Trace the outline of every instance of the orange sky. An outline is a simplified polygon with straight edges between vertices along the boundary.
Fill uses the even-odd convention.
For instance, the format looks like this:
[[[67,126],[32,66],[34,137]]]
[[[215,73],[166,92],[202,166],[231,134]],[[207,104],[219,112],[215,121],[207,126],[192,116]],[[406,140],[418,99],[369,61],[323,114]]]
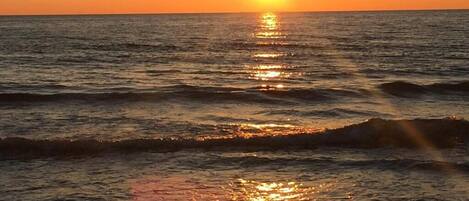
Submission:
[[[37,14],[93,14],[97,13],[101,14],[130,13],[168,13],[181,12],[185,13],[202,12],[231,12],[274,11],[320,11],[343,10],[397,10],[420,9],[469,9],[469,0],[0,0],[0,15]]]

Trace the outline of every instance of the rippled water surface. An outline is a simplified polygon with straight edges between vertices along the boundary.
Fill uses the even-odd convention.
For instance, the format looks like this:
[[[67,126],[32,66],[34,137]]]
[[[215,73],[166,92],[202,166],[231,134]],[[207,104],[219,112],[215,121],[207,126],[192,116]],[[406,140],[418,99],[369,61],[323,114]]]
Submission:
[[[293,13],[149,15],[0,17],[0,137],[46,140],[60,144],[62,140],[83,140],[116,141],[142,139],[232,139],[236,137],[259,137],[313,133],[359,123],[372,118],[393,119],[416,119],[469,118],[469,11],[411,11],[394,12]],[[344,199],[411,200],[467,200],[469,162],[467,144],[455,148],[427,151],[390,148],[369,149],[351,148],[284,149],[276,146],[274,151],[262,151],[244,148],[179,150],[166,153],[141,152],[100,154],[96,155],[27,159],[8,156],[0,162],[0,181],[0,195],[8,200],[191,200],[340,200]],[[0,150],[7,150],[7,145],[1,144]]]

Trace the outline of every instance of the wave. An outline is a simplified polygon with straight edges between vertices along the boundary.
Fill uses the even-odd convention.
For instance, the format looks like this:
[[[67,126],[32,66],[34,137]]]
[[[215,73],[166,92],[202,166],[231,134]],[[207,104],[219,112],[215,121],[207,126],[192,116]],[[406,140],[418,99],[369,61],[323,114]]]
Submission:
[[[155,102],[173,99],[184,99],[194,101],[221,102],[230,101],[240,103],[284,104],[288,104],[297,101],[326,101],[344,97],[358,97],[363,96],[362,91],[358,91],[333,89],[313,89],[303,88],[281,89],[272,89],[268,87],[246,88],[214,87],[207,87],[184,85],[176,85],[155,89],[158,91],[140,92],[146,90],[133,90],[129,88],[123,88],[126,90],[116,90],[119,91],[129,91],[126,92],[90,93],[56,93],[52,94],[24,93],[0,93],[0,103],[8,103],[49,102],[72,101],[83,101],[87,102],[106,101],[117,101],[136,102],[140,101],[149,102]]]
[[[185,51],[189,48],[185,47],[180,47],[175,45],[169,44],[150,44],[128,43],[110,43],[108,44],[93,44],[91,45],[79,44],[74,47],[77,49],[85,50],[108,51],[117,51],[130,52],[134,51],[143,52],[172,52]]]
[[[229,50],[249,50],[266,49],[264,48],[271,49],[318,49],[322,47],[313,45],[310,44],[300,43],[280,42],[239,42],[233,41],[235,42],[228,42],[216,44],[216,47],[213,48],[212,51]],[[226,48],[229,47],[228,49]]]
[[[59,84],[40,84],[24,85],[13,83],[1,83],[0,86],[0,91],[27,91],[32,91],[51,90],[78,90],[82,89],[82,88],[75,86],[70,86]]]
[[[434,148],[453,148],[469,142],[469,122],[465,120],[447,118],[445,119],[386,120],[380,119],[372,119],[363,123],[347,126],[342,128],[315,133],[309,133],[293,135],[244,138],[240,137],[224,138],[190,139],[139,139],[116,141],[80,140],[73,141],[69,140],[37,140],[21,138],[6,138],[0,140],[0,153],[3,157],[32,156],[59,156],[88,155],[106,153],[158,152],[174,152],[187,149],[220,150],[279,150],[302,149],[314,149],[320,147],[334,147],[363,148],[367,149],[389,147],[398,147],[419,149]]]
[[[307,117],[328,117],[326,118],[332,117],[336,118],[338,117],[342,117],[365,116],[389,116],[389,114],[377,112],[376,111],[356,110],[352,109],[336,108],[331,108],[333,109],[321,110],[303,111],[291,109],[279,110],[270,110],[262,112],[259,112],[259,114],[270,115],[289,115]]]
[[[438,83],[430,85],[428,86],[436,90],[443,90],[456,91],[465,92],[469,92],[469,81],[464,81],[466,82],[456,83]]]
[[[81,92],[83,89],[58,85],[48,86],[40,85],[38,86],[0,86],[0,91],[4,91],[0,96],[0,103],[6,104],[48,102],[78,101],[85,102],[107,102],[112,101],[135,102],[156,102],[170,100],[182,100],[212,102],[254,103],[265,104],[287,104],[320,101],[327,101],[342,100],[346,98],[368,98],[370,93],[369,91],[362,89],[342,89],[320,88],[292,88],[280,89],[275,86],[267,86],[247,88],[221,87],[211,87],[184,85],[176,85],[152,89],[116,88],[110,88],[97,92]],[[428,85],[421,85],[400,81],[382,84],[378,87],[384,92],[395,96],[408,98],[421,96],[427,94],[448,94],[469,95],[469,81],[458,83],[439,83]],[[37,91],[35,93],[16,92],[20,90],[23,91]],[[49,93],[55,91],[72,91],[64,93]]]
[[[407,97],[421,95],[426,92],[426,88],[423,86],[406,82],[400,81],[395,81],[397,82],[386,83],[379,86],[381,90],[389,94],[396,96],[403,97]]]
[[[239,165],[244,167],[270,166],[274,164],[285,165],[285,164],[292,165],[313,165],[317,168],[324,168],[331,165],[337,165],[352,168],[360,168],[367,167],[383,169],[389,169],[394,170],[398,169],[411,170],[416,170],[435,171],[439,172],[444,171],[452,171],[469,172],[469,163],[460,163],[444,161],[426,160],[402,159],[381,159],[375,160],[371,159],[363,160],[340,160],[324,157],[318,158],[276,157],[272,158],[268,157],[252,156],[243,156],[239,157],[220,157],[204,162],[213,165]]]
[[[157,74],[174,74],[181,73],[184,71],[178,70],[166,69],[168,70],[152,70],[136,71],[140,73]]]
[[[445,70],[445,71],[438,69],[426,69],[428,68],[421,69],[417,68],[401,69],[397,68],[385,69],[367,68],[359,70],[359,72],[364,74],[367,76],[379,76],[379,75],[383,76],[387,75],[406,76],[419,76],[423,75],[430,76],[459,76],[463,74],[468,72],[468,68],[457,68],[455,67],[450,70]]]
[[[374,160],[352,161],[338,161],[337,163],[344,166],[359,167],[367,166],[393,170],[398,169],[411,170],[422,171],[420,170],[426,171],[449,172],[456,171],[458,172],[469,173],[469,163],[459,163],[444,161],[431,161],[408,159],[395,159],[389,160],[383,159],[385,160]]]
[[[189,93],[185,93],[183,90],[178,92],[156,92],[136,93],[132,92],[118,93],[72,93],[50,94],[11,93],[5,94],[0,94],[0,103],[9,103],[7,104],[24,103],[59,102],[77,101],[80,102],[156,102],[177,99],[189,99],[193,101],[220,102],[221,101],[226,102],[228,101],[248,103],[256,103],[275,104],[286,103],[285,101],[275,100],[274,99],[257,95],[251,95],[245,92],[225,92],[203,91],[193,91]]]
[[[396,96],[401,97],[413,97],[420,96],[426,94],[442,94],[454,92],[465,93],[469,93],[469,81],[467,81],[456,83],[436,83],[428,85],[420,85],[402,81],[394,81],[396,82],[385,83],[380,85],[379,88],[386,93]]]

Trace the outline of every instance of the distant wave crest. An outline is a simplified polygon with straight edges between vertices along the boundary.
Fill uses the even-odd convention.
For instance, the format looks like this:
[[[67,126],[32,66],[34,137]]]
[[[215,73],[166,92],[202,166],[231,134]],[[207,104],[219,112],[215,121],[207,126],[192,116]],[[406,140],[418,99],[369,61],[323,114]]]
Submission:
[[[469,81],[467,81],[456,83],[438,83],[427,85],[422,85],[414,84],[409,82],[401,81],[394,81],[396,82],[385,83],[379,86],[381,90],[389,94],[400,97],[413,97],[422,95],[427,94],[441,94],[453,92],[469,93]]]
[[[20,102],[49,102],[72,101],[85,101],[89,102],[100,101],[126,101],[130,102],[143,101],[156,102],[171,99],[184,99],[194,101],[214,102],[221,101],[231,101],[239,103],[250,103],[279,104],[290,103],[298,100],[303,101],[325,101],[337,99],[343,97],[358,97],[363,96],[362,91],[343,90],[333,89],[320,89],[298,88],[277,90],[273,90],[266,88],[241,88],[219,87],[206,87],[186,85],[176,85],[172,86],[159,88],[154,91],[148,91],[126,89],[121,92],[93,93],[60,93],[48,94],[26,93],[0,93],[0,103],[7,103],[12,104]]]

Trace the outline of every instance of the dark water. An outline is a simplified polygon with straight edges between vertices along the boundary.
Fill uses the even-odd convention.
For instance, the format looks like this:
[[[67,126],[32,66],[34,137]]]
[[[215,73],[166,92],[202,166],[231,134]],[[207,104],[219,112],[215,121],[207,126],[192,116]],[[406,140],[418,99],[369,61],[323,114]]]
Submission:
[[[318,200],[352,199],[357,200],[466,200],[469,196],[468,122],[459,119],[469,117],[469,11],[417,11],[411,12],[300,13],[164,15],[69,16],[0,17],[0,138],[0,172],[0,200],[173,200]],[[418,120],[408,122],[373,120],[368,124],[358,124],[372,118],[389,119],[435,119],[422,122]],[[319,133],[314,136],[294,135]],[[343,130],[337,128],[354,125]]]

